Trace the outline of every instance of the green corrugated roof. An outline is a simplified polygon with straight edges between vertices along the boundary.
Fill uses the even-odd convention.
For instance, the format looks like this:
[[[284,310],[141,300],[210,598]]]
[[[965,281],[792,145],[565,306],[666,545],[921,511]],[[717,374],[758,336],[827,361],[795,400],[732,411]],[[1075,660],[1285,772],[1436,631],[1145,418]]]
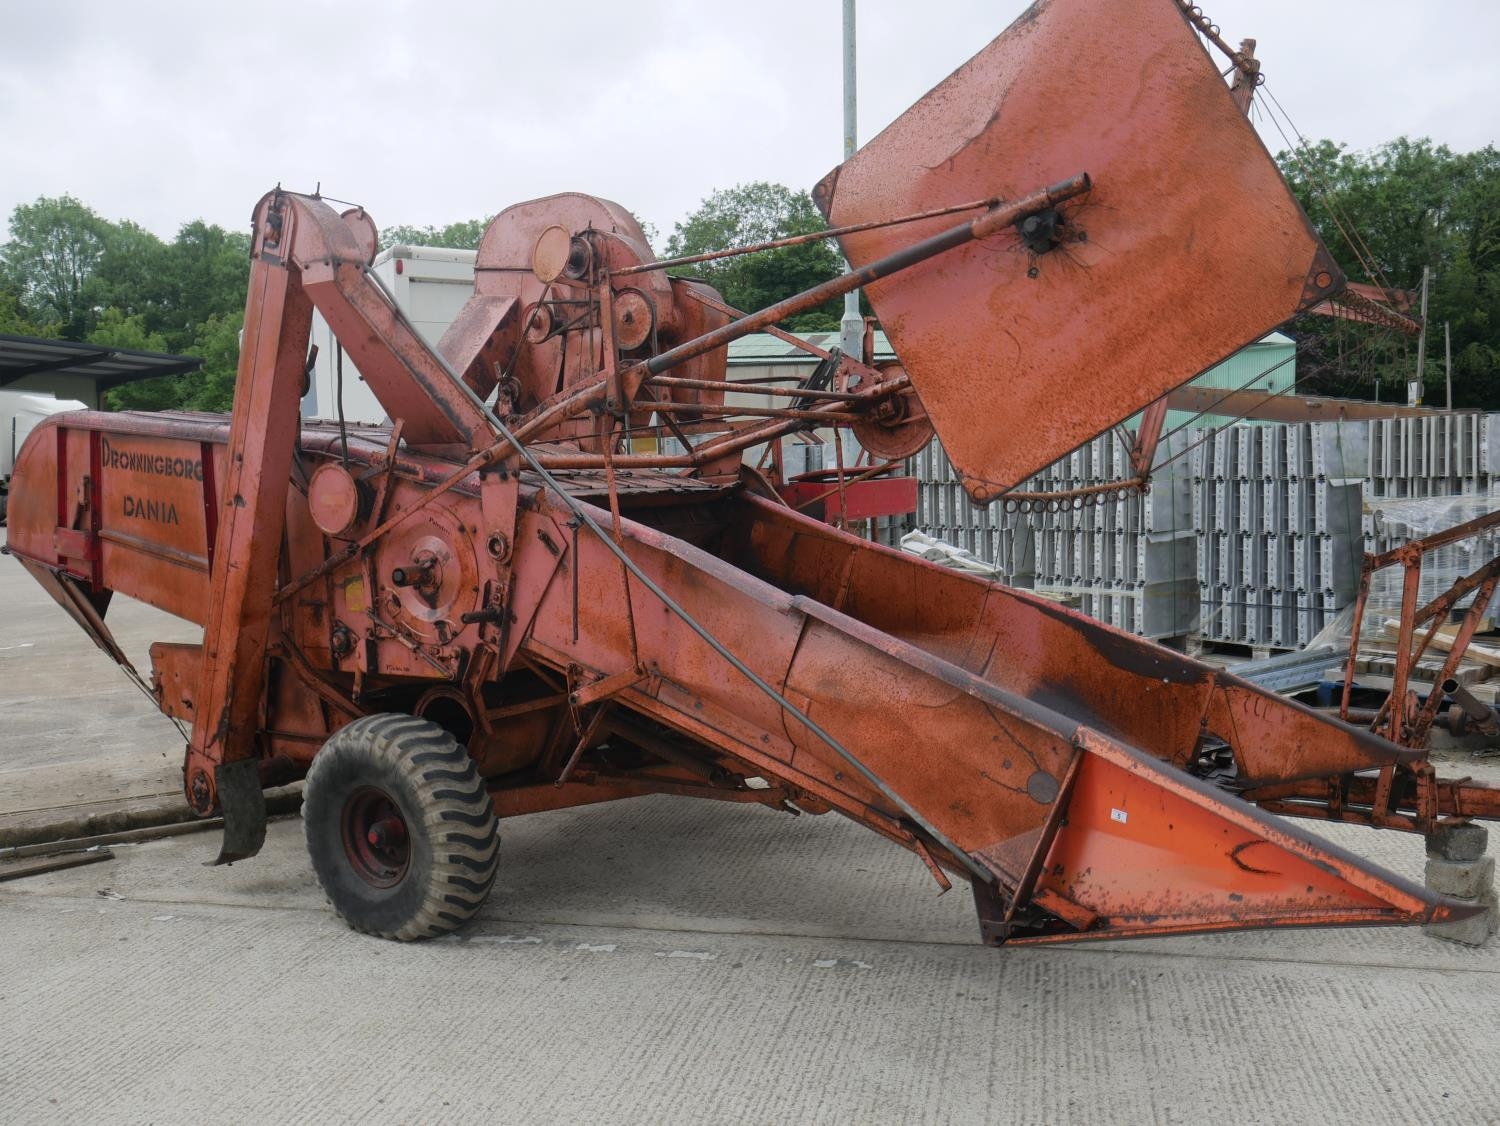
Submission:
[[[782,363],[807,363],[811,356],[784,340],[767,333],[756,333],[732,341],[728,346],[728,364],[733,365],[758,365]],[[840,333],[834,331],[793,334],[813,345],[828,350],[838,346]],[[895,355],[884,333],[878,329],[875,333],[875,358],[879,361],[895,359]]]

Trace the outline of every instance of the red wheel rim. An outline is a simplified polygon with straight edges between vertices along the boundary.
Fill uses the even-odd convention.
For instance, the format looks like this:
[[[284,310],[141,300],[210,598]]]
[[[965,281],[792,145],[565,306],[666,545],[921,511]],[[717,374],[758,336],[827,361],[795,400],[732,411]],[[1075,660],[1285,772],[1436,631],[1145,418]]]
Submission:
[[[377,888],[389,888],[399,883],[406,873],[410,856],[409,837],[405,820],[399,807],[384,791],[373,787],[363,787],[351,793],[344,803],[341,819],[341,837],[345,853],[351,867],[364,881]]]

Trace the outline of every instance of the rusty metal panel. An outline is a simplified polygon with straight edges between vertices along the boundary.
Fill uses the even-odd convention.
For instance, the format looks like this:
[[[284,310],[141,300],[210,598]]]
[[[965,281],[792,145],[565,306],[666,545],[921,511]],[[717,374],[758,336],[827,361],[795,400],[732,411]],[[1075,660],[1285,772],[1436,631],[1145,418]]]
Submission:
[[[823,181],[814,196],[832,224],[844,225],[914,213],[978,198],[1012,199],[1079,172],[1092,176],[1093,191],[1058,208],[1056,228],[1032,231],[1029,245],[1015,227],[869,285],[868,294],[971,498],[988,500],[1340,287],[1343,280],[1205,50],[1172,0],[1047,0],[1033,5],[1019,20]],[[855,268],[941,229],[939,219],[851,234],[840,241]]]
[[[197,616],[209,597],[208,514],[216,509],[219,498],[206,494],[214,478],[213,465],[206,464],[200,443],[104,432],[97,435],[102,470],[95,485],[102,571],[111,576],[128,569],[137,571],[142,581],[141,600],[191,620]]]
[[[836,481],[795,481],[778,489],[783,499],[793,508],[830,523],[839,517],[856,520],[901,515],[914,512],[916,508],[917,483],[915,478],[903,476],[851,482],[843,486],[842,495]]]

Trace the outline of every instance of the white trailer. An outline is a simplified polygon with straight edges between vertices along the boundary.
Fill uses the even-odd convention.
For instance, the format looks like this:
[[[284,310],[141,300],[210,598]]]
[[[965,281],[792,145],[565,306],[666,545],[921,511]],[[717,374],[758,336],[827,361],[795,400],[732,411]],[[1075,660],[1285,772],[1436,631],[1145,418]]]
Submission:
[[[48,417],[58,413],[87,409],[86,404],[76,400],[60,400],[45,392],[0,389],[0,524],[5,523],[10,480],[17,453],[34,427]]]
[[[398,245],[378,254],[371,270],[394,298],[397,305],[428,343],[434,347],[473,293],[475,251],[468,250]],[[338,419],[339,409],[337,344],[327,323],[314,311],[311,342],[318,350],[309,389],[302,401],[301,414],[306,418]],[[347,356],[343,358],[342,397],[345,421],[379,423],[387,421],[386,413]]]

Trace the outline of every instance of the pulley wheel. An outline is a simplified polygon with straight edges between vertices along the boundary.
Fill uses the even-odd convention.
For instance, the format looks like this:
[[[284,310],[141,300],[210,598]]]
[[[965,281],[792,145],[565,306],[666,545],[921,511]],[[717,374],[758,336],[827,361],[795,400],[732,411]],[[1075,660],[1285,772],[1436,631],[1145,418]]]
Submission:
[[[617,344],[624,352],[639,348],[649,339],[654,323],[654,307],[648,298],[638,289],[624,289],[613,295],[614,325]]]
[[[852,425],[852,432],[863,448],[874,456],[889,460],[898,460],[913,456],[927,445],[934,436],[933,426],[914,388],[909,386],[880,403],[868,414]],[[899,363],[890,362],[875,366],[875,377],[879,383],[888,383],[906,374]],[[868,384],[855,384],[851,381],[842,389],[863,390]]]

